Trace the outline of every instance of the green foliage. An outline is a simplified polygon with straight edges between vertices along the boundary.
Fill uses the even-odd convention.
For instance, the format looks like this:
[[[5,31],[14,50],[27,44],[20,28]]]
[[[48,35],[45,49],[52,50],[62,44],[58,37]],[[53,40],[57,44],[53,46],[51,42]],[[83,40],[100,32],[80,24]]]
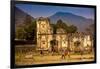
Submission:
[[[24,26],[24,29],[26,33],[26,38],[24,39],[28,40],[32,40],[35,39],[36,35],[36,21],[33,22],[29,24]]]
[[[68,33],[75,33],[77,31],[77,27],[73,25],[72,25],[68,27],[67,30]]]
[[[61,28],[62,28],[68,33],[75,33],[77,31],[77,27],[73,25],[71,25],[69,26],[60,19],[59,19],[56,24],[52,24],[53,29],[54,33],[56,33],[56,29]]]
[[[65,24],[62,20],[58,20],[56,26],[58,28],[62,28],[66,30],[67,30],[68,27],[66,23]]]
[[[23,28],[17,27],[16,30],[16,34],[15,34],[17,39],[24,39],[25,37],[25,32]]]
[[[36,21],[33,21],[33,18],[29,15],[27,15],[22,26],[18,27],[17,25],[16,30],[16,38],[19,39],[33,40],[36,40]]]
[[[22,27],[16,27],[16,38],[19,39],[34,40],[36,40],[36,21],[34,21],[28,24],[26,24]]]

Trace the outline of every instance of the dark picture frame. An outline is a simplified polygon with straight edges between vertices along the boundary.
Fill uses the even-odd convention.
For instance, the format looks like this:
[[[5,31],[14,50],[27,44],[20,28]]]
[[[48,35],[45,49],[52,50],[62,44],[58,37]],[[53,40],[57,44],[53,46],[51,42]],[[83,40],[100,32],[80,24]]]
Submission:
[[[49,66],[53,66],[68,65],[76,65],[77,63],[77,65],[81,64],[85,64],[96,63],[96,6],[94,5],[88,5],[74,4],[69,4],[59,3],[55,3],[41,2],[27,1],[11,1],[11,42],[10,40],[11,44],[11,60],[10,58],[11,62],[11,66],[9,67],[14,68],[20,68],[35,67],[40,67]],[[63,63],[57,63],[47,64],[43,64],[29,65],[16,65],[15,62],[15,42],[16,44],[15,39],[15,29],[16,31],[15,26],[15,5],[17,4],[29,4],[42,5],[49,6],[47,5],[52,6],[56,6],[67,7],[65,6],[69,7],[73,7],[86,8],[93,8],[94,10],[94,38],[93,43],[94,41],[93,45],[94,49],[93,48],[94,52],[94,61],[82,62],[77,62]]]

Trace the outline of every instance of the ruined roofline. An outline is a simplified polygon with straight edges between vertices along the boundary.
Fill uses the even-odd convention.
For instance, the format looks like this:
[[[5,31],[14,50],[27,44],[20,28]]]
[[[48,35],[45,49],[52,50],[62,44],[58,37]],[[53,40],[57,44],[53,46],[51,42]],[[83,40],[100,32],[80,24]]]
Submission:
[[[58,32],[58,33],[57,32],[56,30],[56,34],[63,34],[72,35],[91,35],[83,32],[80,32],[70,33],[66,32],[63,28],[57,28]],[[35,19],[38,21],[47,21],[45,22],[49,23],[51,29],[53,30],[52,26],[51,25],[50,19],[47,17],[39,17]]]
[[[39,17],[35,19],[38,21],[45,21],[45,20],[50,22],[50,19],[47,17],[43,18],[45,17]]]

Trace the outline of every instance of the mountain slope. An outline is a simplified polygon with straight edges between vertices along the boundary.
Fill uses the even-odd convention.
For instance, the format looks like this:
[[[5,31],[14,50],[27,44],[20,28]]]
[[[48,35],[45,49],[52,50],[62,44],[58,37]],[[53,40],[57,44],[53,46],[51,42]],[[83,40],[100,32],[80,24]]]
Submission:
[[[30,15],[26,13],[20,9],[16,7],[15,8],[15,22],[16,26],[20,26],[23,25],[25,20],[27,16],[31,16],[29,17],[33,20],[35,19]]]
[[[94,23],[95,22],[91,19],[87,19],[81,16],[75,15],[71,13],[59,12],[58,12],[53,15],[49,17],[52,23],[56,23],[58,19],[59,20],[60,19],[64,22],[70,25],[72,24],[78,27],[78,31],[82,31],[81,32],[85,31],[86,28],[90,25]]]
[[[72,24],[76,26],[77,26],[78,30],[78,31],[82,32],[85,31],[85,30],[89,25],[94,24],[94,20],[85,18],[85,17],[80,16],[70,13],[62,12],[58,12],[54,14],[48,17],[48,19],[49,17],[52,23],[56,23],[58,19],[59,20],[60,19],[64,22],[69,25],[73,25]],[[32,20],[36,19],[27,13],[16,7],[15,8],[15,23],[17,27],[20,26],[24,25],[24,22],[27,16],[30,16]]]

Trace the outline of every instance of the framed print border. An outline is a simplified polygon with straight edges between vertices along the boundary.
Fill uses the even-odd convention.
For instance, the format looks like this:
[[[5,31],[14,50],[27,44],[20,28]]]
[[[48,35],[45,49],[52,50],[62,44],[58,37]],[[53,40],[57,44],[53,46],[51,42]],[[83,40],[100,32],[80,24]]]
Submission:
[[[70,4],[58,3],[54,3],[42,2],[38,2],[30,1],[32,2],[28,1],[11,1],[11,29],[10,27],[11,31],[11,38],[10,43],[11,41],[11,47],[10,45],[11,49],[11,60],[10,58],[11,62],[11,66],[9,67],[14,68],[21,68],[34,67],[38,67],[51,66],[67,65],[74,65],[79,64],[77,65],[81,64],[85,64],[96,63],[96,6],[92,5],[86,5],[74,4]],[[85,7],[90,8],[94,8],[94,20],[95,26],[94,31],[95,29],[94,36],[94,51],[95,53],[94,54],[95,58],[94,56],[94,61],[82,62],[77,62],[63,63],[59,63],[45,64],[29,65],[20,65],[22,66],[18,65],[20,66],[15,65],[15,45],[14,47],[15,43],[15,40],[14,42],[15,36],[15,7],[14,9],[15,5],[16,4],[30,4],[43,5],[57,6],[63,6],[76,7],[83,7],[84,8]]]

